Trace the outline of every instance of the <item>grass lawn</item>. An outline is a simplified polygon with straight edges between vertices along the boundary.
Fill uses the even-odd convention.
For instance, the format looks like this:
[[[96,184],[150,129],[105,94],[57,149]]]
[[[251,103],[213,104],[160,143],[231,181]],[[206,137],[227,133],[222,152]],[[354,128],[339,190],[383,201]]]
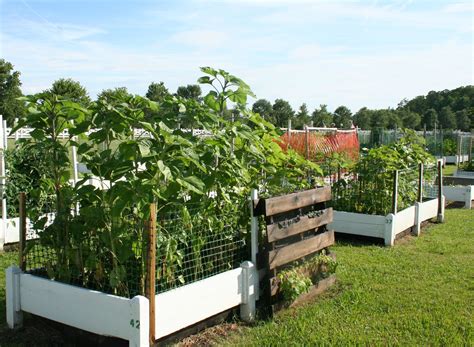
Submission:
[[[215,344],[242,345],[374,345],[474,345],[474,211],[449,208],[446,212],[446,223],[425,228],[421,237],[404,239],[394,247],[390,248],[370,244],[340,243],[333,248],[337,251],[339,266],[337,272],[338,284],[330,291],[312,303],[295,309],[290,309],[277,314],[272,321],[260,321],[251,327],[239,326],[234,333],[227,333],[225,340],[218,338],[212,339]],[[17,260],[17,253],[2,253],[0,259],[0,346],[11,345],[2,343],[1,334],[5,333],[4,268]],[[21,337],[26,333],[20,331],[15,336],[14,345],[31,346],[34,340]]]
[[[223,342],[232,345],[391,345],[425,346],[430,345],[474,345],[474,211],[449,208],[446,212],[446,223],[429,227],[421,237],[404,241],[392,248],[371,245],[339,244],[334,248],[337,253],[339,265],[337,270],[338,286],[314,302],[305,306],[284,311],[276,315],[272,321],[258,323],[253,327],[244,327]]]
[[[452,176],[456,170],[457,169],[457,165],[445,165],[445,167],[443,169],[443,176]]]

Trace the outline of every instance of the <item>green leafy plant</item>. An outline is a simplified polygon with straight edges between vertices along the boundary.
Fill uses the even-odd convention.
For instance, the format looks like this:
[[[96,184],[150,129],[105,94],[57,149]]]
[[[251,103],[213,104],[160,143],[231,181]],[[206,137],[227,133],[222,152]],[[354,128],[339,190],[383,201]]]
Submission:
[[[341,179],[333,184],[333,207],[338,210],[350,212],[385,215],[391,211],[392,206],[394,171],[399,170],[398,189],[398,208],[402,209],[411,205],[416,201],[418,190],[416,183],[419,163],[424,163],[427,167],[434,164],[434,158],[426,151],[424,139],[418,136],[411,130],[406,130],[403,137],[397,142],[371,149],[350,169],[348,178]]]
[[[280,279],[280,289],[283,296],[285,300],[289,301],[293,301],[297,298],[302,294],[308,292],[311,286],[312,286],[312,282],[310,278],[294,267],[293,269],[285,270],[278,274],[278,278]]]
[[[282,271],[278,274],[279,284],[279,289],[285,301],[293,301],[302,294],[308,292],[312,285],[317,283],[320,279],[325,278],[336,272],[337,266],[337,260],[326,254],[326,250],[322,250],[321,252],[312,256],[312,257],[305,261],[288,269]]]
[[[206,75],[199,80],[213,88],[202,101],[166,95],[158,103],[139,96],[125,94],[111,100],[103,98],[84,107],[52,94],[27,97],[28,115],[17,125],[33,127],[32,139],[25,142],[25,147],[40,151],[45,168],[39,179],[40,185],[29,192],[32,196],[54,196],[54,222],[48,225],[43,210],[29,213],[40,235],[40,246],[51,251],[52,259],[44,265],[50,278],[126,296],[143,293],[145,276],[145,222],[150,216],[149,204],[156,203],[158,207],[158,262],[157,276],[159,287],[168,288],[232,267],[238,256],[221,256],[242,250],[234,244],[244,245],[249,224],[247,198],[253,186],[271,194],[281,189],[296,190],[314,186],[315,181],[308,179],[307,172],[320,173],[319,167],[294,152],[284,152],[278,144],[279,135],[273,126],[246,108],[247,97],[254,96],[249,87],[240,79],[222,70],[201,68]],[[76,146],[78,155],[90,171],[74,187],[70,183],[70,164],[68,155],[72,146]],[[198,137],[177,127],[182,121],[203,130],[206,136]],[[228,103],[232,103],[241,116],[232,122],[226,116]],[[225,252],[208,253],[216,239],[223,240]],[[66,129],[70,132],[67,139],[60,139],[59,134]],[[91,177],[99,181],[99,187],[89,184]],[[143,129],[146,133],[137,133],[135,129]]]

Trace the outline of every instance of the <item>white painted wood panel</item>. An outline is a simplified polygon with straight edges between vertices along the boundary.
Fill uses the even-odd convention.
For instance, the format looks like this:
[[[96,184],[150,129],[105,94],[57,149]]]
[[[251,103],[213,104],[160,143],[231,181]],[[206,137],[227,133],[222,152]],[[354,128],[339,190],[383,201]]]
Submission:
[[[443,193],[447,200],[454,201],[465,201],[466,197],[466,195],[468,192],[468,186],[443,186]]]
[[[428,220],[432,218],[437,217],[438,211],[438,199],[433,199],[419,204],[419,216],[420,222]]]
[[[155,308],[156,316],[156,337],[157,339],[170,334],[219,313],[236,306],[242,303],[242,268],[238,268],[208,278],[203,280],[156,295],[156,304]]]
[[[393,219],[395,235],[414,226],[415,224],[415,206],[411,206],[395,214]]]
[[[135,317],[131,313],[131,300],[124,298],[56,282],[27,274],[22,274],[20,278],[20,306],[22,311],[28,312],[71,326],[102,335],[119,337],[127,340],[136,334],[137,327],[131,325],[131,319],[139,321],[141,317]]]
[[[328,228],[336,231],[337,232],[365,236],[384,238],[386,218],[385,216],[361,214],[357,213],[340,211],[333,211],[333,222],[328,225]]]

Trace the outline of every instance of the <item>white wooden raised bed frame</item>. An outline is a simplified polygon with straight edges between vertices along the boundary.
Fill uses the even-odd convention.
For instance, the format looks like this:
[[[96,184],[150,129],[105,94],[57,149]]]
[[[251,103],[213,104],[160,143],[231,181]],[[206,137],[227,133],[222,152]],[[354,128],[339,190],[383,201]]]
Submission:
[[[24,273],[17,266],[11,266],[6,271],[6,301],[8,326],[13,329],[22,326],[22,312],[28,312],[61,323],[93,333],[128,340],[130,346],[149,346],[149,300],[141,295],[130,299],[107,294],[62,283]],[[221,273],[203,280],[159,294],[155,295],[155,338],[159,339],[210,317],[240,305],[240,313],[242,318],[247,321],[253,320],[255,313],[255,305],[258,282],[258,274],[255,267],[250,261],[245,261],[239,268]]]
[[[466,186],[443,186],[443,190],[446,200],[451,201],[459,202],[463,202],[466,209],[471,209],[472,203],[474,199],[474,185],[470,185]]]
[[[407,229],[411,229],[414,234],[419,236],[422,222],[435,218],[442,219],[444,215],[444,196],[442,204],[443,210],[440,217],[438,213],[438,198],[422,202],[418,202],[413,206],[407,208],[395,214],[391,213],[385,216],[379,215],[371,215],[358,213],[338,211],[334,211],[333,223],[328,226],[339,233],[373,237],[383,239],[386,246],[393,246],[396,236]]]
[[[16,266],[11,266],[6,271],[6,302],[8,326],[12,329],[22,326],[23,311],[96,334],[129,340],[129,346],[150,346],[150,325],[150,300],[143,296],[136,296],[130,299],[70,285],[25,273]],[[258,243],[258,220],[253,215],[253,202],[249,201],[251,208],[251,261],[244,261],[239,268],[220,273],[202,280],[155,295],[154,324],[154,341],[162,338],[233,308],[240,307],[240,316],[245,321],[252,321],[255,317],[256,305],[259,295],[259,275],[255,266],[257,257]],[[255,189],[252,193],[252,199],[256,199],[257,194]]]

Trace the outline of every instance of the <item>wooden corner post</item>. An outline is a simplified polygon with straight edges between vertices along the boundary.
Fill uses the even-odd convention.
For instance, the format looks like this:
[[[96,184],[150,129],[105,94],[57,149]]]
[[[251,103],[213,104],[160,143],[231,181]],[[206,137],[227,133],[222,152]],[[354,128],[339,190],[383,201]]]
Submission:
[[[395,214],[397,213],[398,209],[398,178],[399,174],[398,170],[394,170],[393,173],[393,183],[392,202],[392,213]]]
[[[420,163],[419,165],[419,169],[418,188],[418,197],[417,201],[421,203],[422,201],[423,203],[423,181],[424,171],[424,167],[423,163]]]
[[[438,216],[437,218],[439,223],[443,223],[444,221],[444,204],[443,183],[443,179],[442,164],[442,160],[438,160],[437,164],[438,168]]]
[[[150,346],[154,345],[156,339],[155,328],[155,299],[156,291],[155,293],[156,275],[156,216],[157,212],[155,202],[150,205],[150,216],[146,226],[147,230],[147,272],[146,295],[149,301],[149,334]]]
[[[26,257],[25,253],[26,241],[26,196],[25,192],[20,192],[19,197],[19,263],[21,271],[26,271]]]

